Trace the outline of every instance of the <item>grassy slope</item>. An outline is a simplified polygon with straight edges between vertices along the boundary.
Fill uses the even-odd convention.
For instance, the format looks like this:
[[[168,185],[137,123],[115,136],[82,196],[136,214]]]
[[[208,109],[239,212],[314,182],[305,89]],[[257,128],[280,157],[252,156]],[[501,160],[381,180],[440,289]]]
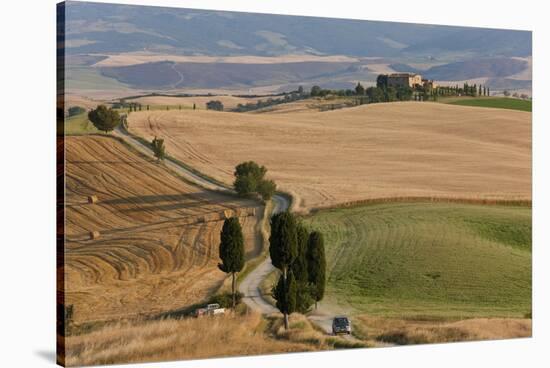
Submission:
[[[65,119],[65,135],[74,135],[93,134],[100,133],[93,125],[88,119],[86,111],[85,113],[78,114]]]
[[[528,100],[523,100],[512,98],[496,98],[461,98],[443,99],[442,102],[455,105],[468,106],[479,107],[483,107],[498,108],[532,112],[532,101]]]
[[[325,210],[305,219],[310,227],[322,230],[325,235],[329,273],[328,277],[327,300],[332,302],[338,299],[338,303],[372,315],[409,317],[428,315],[433,317],[454,318],[480,316],[522,316],[531,310],[531,209],[526,207],[513,207],[434,203],[401,203],[375,205],[344,209]]]

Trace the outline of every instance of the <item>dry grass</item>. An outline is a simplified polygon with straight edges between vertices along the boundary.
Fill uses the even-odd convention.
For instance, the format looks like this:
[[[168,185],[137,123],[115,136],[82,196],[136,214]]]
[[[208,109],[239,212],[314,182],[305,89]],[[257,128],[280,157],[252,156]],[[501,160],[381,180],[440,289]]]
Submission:
[[[167,152],[199,170],[226,183],[231,183],[234,165],[252,159],[268,167],[270,177],[276,181],[280,188],[296,195],[297,210],[373,198],[402,197],[432,197],[494,199],[531,199],[531,113],[496,109],[456,106],[434,103],[403,102],[368,105],[326,112],[301,112],[250,114],[204,111],[163,111],[133,113],[130,117],[130,131],[148,139],[155,135],[166,138]]]
[[[223,222],[224,210],[256,207],[258,203],[207,191],[187,183],[164,168],[132,151],[114,138],[100,136],[66,137],[66,219],[65,268],[66,304],[74,304],[74,320],[77,325],[86,322],[125,318],[152,314],[180,308],[202,301],[222,285],[227,276],[217,269],[219,236]],[[254,257],[261,249],[261,237],[256,229],[262,213],[259,208],[256,216],[241,218],[245,237],[247,256]],[[94,204],[88,204],[87,198],[95,194],[99,200]],[[90,240],[90,231],[99,231],[100,238]]]
[[[376,341],[401,345],[454,342],[532,337],[532,319],[494,318],[479,318],[454,321],[420,320],[409,320],[385,318],[379,318],[363,315],[355,318],[354,323],[355,332],[359,338],[371,342]]]
[[[66,338],[67,348],[66,362],[69,366],[126,363],[156,361],[209,358],[227,356],[264,354],[316,350],[312,344],[289,341],[282,339],[271,338],[265,333],[266,323],[258,313],[245,316],[231,315],[211,318],[151,321],[115,324],[91,333]]]
[[[295,313],[289,316],[289,329],[285,331],[283,319],[278,315],[268,316],[269,325],[268,329],[275,338],[290,341],[288,342],[299,343],[315,346],[315,350],[328,350],[336,348],[361,348],[373,346],[365,342],[357,341],[337,336],[331,336],[326,334],[323,330],[316,326],[307,318],[303,315]]]
[[[372,346],[369,343],[327,335],[315,327],[305,316],[298,314],[290,315],[290,329],[285,331],[281,314],[268,316],[266,320],[259,314],[251,312],[245,315],[231,314],[215,317],[179,319],[169,319],[154,321],[137,321],[112,324],[92,332],[66,337],[66,364],[70,366],[125,363],[170,360],[209,358],[227,356],[326,350],[345,348],[358,348]]]

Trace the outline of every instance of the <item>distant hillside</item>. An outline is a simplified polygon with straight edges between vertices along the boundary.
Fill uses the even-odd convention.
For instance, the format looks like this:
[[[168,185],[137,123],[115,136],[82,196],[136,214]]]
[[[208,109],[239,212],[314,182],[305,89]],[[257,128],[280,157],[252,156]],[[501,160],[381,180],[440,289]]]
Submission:
[[[482,77],[493,78],[502,78],[510,76],[522,71],[529,66],[525,61],[509,58],[480,58],[434,66],[426,70],[418,69],[406,64],[396,63],[389,66],[399,72],[408,72],[419,73],[427,78],[441,81],[474,79]],[[521,82],[529,82],[527,81],[518,81]]]
[[[482,77],[496,78],[509,76],[520,72],[527,67],[527,63],[523,61],[509,58],[488,58],[484,59],[475,59],[447,64],[433,67],[423,73],[429,78],[442,81],[449,80],[459,80],[472,79]]]
[[[195,88],[216,88],[242,86],[257,86],[275,84],[300,83],[328,76],[336,76],[343,73],[348,73],[353,63],[335,62],[308,62],[276,64],[249,64],[227,63],[189,63],[157,62],[118,67],[107,67],[101,68],[101,72],[105,76],[117,79],[120,82],[128,84],[134,87],[145,88],[176,88],[180,87]]]
[[[340,54],[360,56],[386,56],[440,54],[445,52],[466,53],[489,56],[502,55],[524,56],[531,54],[531,32],[384,22],[244,13],[93,3],[67,2],[67,52],[72,54],[79,53],[116,53],[147,50],[156,52],[213,55],[279,55],[293,53],[328,54]]]

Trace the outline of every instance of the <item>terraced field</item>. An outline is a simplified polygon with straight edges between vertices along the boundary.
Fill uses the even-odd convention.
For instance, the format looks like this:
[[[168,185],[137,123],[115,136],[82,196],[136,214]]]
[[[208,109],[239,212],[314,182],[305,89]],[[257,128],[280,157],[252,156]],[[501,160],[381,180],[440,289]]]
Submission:
[[[105,136],[66,137],[66,285],[66,304],[74,304],[74,319],[75,323],[122,318],[129,318],[184,307],[201,301],[224,282],[225,274],[217,269],[219,236],[224,216],[234,214],[240,215],[244,231],[248,258],[256,255],[260,246],[257,228],[261,211],[257,203],[205,190],[187,183],[161,166],[138,154],[114,138]],[[95,194],[99,200],[94,204],[87,204],[87,198]],[[95,237],[90,236],[93,231],[98,232]]]
[[[145,111],[132,113],[129,118],[129,131],[147,139],[157,136],[165,139],[169,154],[204,173],[226,183],[232,183],[235,164],[252,159],[270,169],[268,176],[276,181],[280,188],[296,196],[296,211],[371,198],[413,196],[437,197],[531,199],[531,113],[518,111],[490,109],[434,103],[407,102],[375,104],[324,112],[304,111],[303,102],[294,106],[297,110],[267,112],[260,114],[201,111]]]
[[[342,209],[324,210],[303,219],[307,225],[324,233],[329,268],[326,303],[360,314],[366,312],[369,316],[411,318],[423,317],[453,319],[476,317],[522,317],[531,311],[531,211],[530,207],[427,202],[423,203],[389,203]]]

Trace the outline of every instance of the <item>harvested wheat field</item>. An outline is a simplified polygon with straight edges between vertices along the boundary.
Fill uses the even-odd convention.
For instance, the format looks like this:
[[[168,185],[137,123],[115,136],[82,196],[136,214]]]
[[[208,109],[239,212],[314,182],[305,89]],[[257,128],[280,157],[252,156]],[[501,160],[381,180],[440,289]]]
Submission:
[[[396,103],[373,104],[325,112],[278,113],[251,114],[205,111],[156,111],[133,113],[130,117],[130,131],[148,139],[155,136],[166,139],[167,152],[203,172],[231,184],[233,169],[241,161],[254,160],[270,169],[268,176],[276,181],[281,189],[296,195],[296,210],[371,198],[412,196],[498,199],[531,199],[531,113],[497,109],[456,106],[434,103],[400,102]]]
[[[67,305],[74,305],[74,323],[135,317],[184,307],[201,301],[220,287],[226,275],[217,269],[219,236],[225,215],[237,214],[241,218],[248,257],[255,256],[261,247],[257,229],[261,212],[256,202],[208,191],[187,183],[158,164],[138,154],[114,138],[105,136],[66,137],[66,191],[65,296]]]

